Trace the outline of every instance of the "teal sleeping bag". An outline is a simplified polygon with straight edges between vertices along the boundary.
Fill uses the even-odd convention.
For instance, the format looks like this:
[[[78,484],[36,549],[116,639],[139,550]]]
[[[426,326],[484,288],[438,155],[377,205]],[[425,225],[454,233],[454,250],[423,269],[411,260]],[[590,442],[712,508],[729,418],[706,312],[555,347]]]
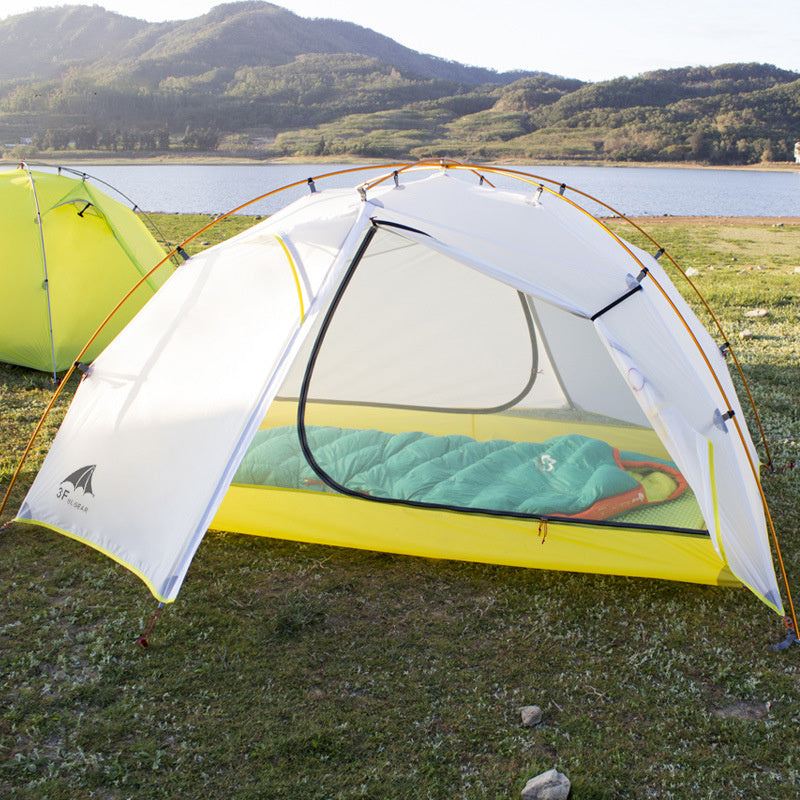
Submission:
[[[687,485],[672,463],[633,453],[622,453],[601,440],[575,434],[555,437],[540,443],[501,440],[479,441],[460,435],[436,436],[420,432],[393,434],[375,430],[360,430],[329,427],[308,427],[306,433],[310,451],[324,474],[347,490],[374,497],[426,504],[544,516],[577,516],[587,519],[602,519],[654,501],[648,495],[646,474],[654,474],[663,485],[648,489],[658,502],[676,497]],[[258,431],[233,479],[233,483],[332,491],[308,463],[300,447],[297,429],[293,426]]]

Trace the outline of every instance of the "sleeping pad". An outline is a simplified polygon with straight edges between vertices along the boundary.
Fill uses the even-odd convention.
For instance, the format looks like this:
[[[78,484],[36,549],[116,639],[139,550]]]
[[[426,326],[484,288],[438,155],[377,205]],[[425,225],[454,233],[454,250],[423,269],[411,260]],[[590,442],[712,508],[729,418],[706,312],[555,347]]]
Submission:
[[[536,515],[573,516],[597,521],[640,506],[674,499],[686,489],[686,482],[673,463],[641,454],[619,451],[604,441],[576,434],[558,436],[539,443],[501,440],[479,441],[460,435],[437,436],[420,432],[394,434],[381,431],[308,426],[306,430],[309,449],[322,471],[345,489],[368,496],[446,506]],[[233,483],[313,490],[332,491],[308,463],[301,450],[297,428],[290,426],[258,431],[233,479]]]

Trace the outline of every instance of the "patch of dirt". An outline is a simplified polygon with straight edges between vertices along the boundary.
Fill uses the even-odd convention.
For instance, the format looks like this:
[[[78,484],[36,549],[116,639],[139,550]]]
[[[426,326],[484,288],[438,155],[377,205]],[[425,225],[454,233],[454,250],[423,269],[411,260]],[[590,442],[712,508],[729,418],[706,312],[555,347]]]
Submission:
[[[761,719],[769,712],[769,703],[759,702],[746,702],[742,701],[712,711],[712,716],[717,718],[726,719],[756,720]]]

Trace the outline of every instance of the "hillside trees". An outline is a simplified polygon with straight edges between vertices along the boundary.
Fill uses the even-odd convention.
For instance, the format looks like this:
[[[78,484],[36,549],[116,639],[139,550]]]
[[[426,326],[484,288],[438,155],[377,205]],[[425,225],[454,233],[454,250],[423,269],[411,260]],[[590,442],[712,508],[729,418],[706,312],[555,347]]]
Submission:
[[[98,7],[39,11],[0,22],[0,47],[20,58],[0,66],[0,135],[6,144],[32,139],[45,151],[160,152],[173,148],[201,151],[232,145],[234,153],[311,156],[355,155],[390,159],[445,155],[479,159],[560,159],[741,164],[792,159],[793,143],[800,138],[800,74],[763,64],[734,64],[661,70],[594,83],[538,72],[503,74],[444,61],[406,49],[383,36],[351,24],[329,20],[305,20],[272,4],[252,2],[224,4],[193,20],[153,24],[108,14]],[[102,46],[91,43],[93,34],[108,37]]]

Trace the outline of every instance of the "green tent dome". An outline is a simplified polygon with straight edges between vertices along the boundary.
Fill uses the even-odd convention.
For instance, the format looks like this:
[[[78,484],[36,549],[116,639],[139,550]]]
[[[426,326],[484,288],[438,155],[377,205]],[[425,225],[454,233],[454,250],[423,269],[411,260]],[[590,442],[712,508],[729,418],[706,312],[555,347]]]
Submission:
[[[112,309],[166,254],[135,212],[87,182],[84,177],[30,170],[25,165],[0,172],[0,240],[3,244],[0,272],[0,361],[55,373],[67,369]],[[91,362],[171,274],[173,265],[166,263],[141,285],[96,340],[82,360]]]

